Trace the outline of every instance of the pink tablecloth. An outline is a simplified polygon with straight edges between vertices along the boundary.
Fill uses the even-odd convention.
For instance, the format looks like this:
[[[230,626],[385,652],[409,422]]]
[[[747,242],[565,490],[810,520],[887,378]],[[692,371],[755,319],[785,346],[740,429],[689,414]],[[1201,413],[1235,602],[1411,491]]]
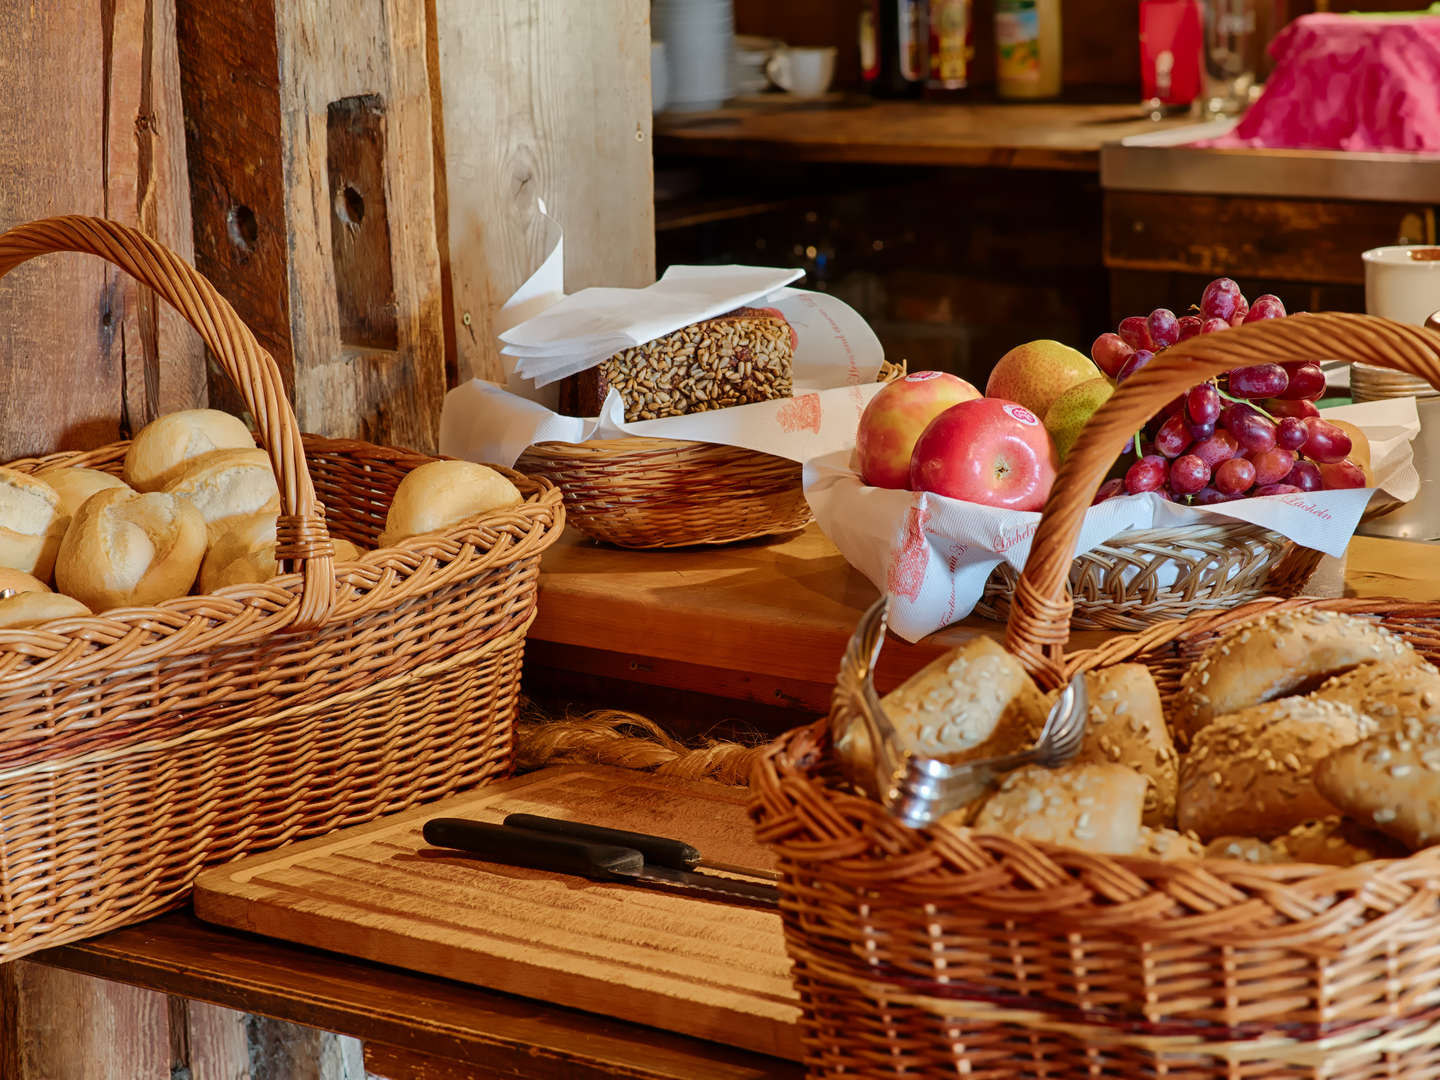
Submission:
[[[1362,17],[1315,13],[1298,19],[1282,30],[1269,47],[1276,64],[1261,96],[1230,134],[1198,145],[1225,147],[1328,149],[1355,151],[1440,152],[1440,16]]]

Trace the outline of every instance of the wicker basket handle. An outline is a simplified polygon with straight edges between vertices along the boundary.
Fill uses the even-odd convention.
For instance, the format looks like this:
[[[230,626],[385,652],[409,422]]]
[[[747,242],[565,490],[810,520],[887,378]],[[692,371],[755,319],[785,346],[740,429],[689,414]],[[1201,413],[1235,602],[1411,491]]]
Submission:
[[[172,252],[136,230],[109,220],[80,216],[41,219],[0,234],[0,277],[30,258],[53,252],[78,252],[96,255],[123,269],[172,305],[197,331],[241,393],[258,426],[260,439],[268,452],[279,486],[282,511],[277,520],[277,558],[296,560],[304,583],[293,625],[297,629],[309,629],[325,621],[334,598],[333,548],[306,464],[300,433],[276,365],[233,309],[204,276]]]
[[[1103,477],[1128,440],[1149,418],[1175,397],[1202,380],[1238,366],[1338,357],[1415,374],[1440,387],[1440,332],[1366,315],[1330,313],[1295,315],[1189,339],[1170,348],[1125,383],[1090,419],[1062,466],[1044,508],[1025,568],[1017,583],[1006,633],[1006,647],[1048,685],[1060,685],[1063,651],[1069,636],[1073,601],[1068,589],[1068,577],[1083,518]]]

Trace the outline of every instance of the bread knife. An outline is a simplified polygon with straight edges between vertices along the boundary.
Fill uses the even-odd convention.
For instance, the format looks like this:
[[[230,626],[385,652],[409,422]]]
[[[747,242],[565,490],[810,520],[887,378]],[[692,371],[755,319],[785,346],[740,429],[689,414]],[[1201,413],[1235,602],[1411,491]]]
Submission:
[[[708,869],[725,873],[773,881],[781,880],[777,872],[724,863],[704,858],[698,849],[680,840],[654,835],[523,813],[511,813],[504,818],[505,825],[568,836],[596,843],[634,848],[643,854],[647,863],[682,870]]]
[[[649,863],[644,853],[634,847],[596,843],[561,834],[457,818],[435,818],[423,824],[423,839],[434,846],[455,849],[492,862],[584,877],[590,880],[656,886],[719,899],[772,908],[778,906],[778,889],[772,884],[739,880],[706,873]]]

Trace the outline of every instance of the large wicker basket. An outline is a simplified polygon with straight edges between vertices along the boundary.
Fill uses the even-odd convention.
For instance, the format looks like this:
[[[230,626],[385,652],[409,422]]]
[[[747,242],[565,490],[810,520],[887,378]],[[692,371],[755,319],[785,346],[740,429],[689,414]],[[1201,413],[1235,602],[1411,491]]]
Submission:
[[[797,462],[734,446],[647,437],[631,437],[576,444],[545,442],[530,446],[516,463],[521,470],[547,478],[562,489],[569,522],[592,539],[628,548],[658,548],[722,544],[798,530],[813,520],[801,486],[801,467]]]
[[[752,812],[759,834],[783,860],[782,910],[803,1008],[810,1075],[858,1077],[966,1076],[981,1080],[1159,1077],[1188,1080],[1435,1080],[1440,1068],[1440,849],[1346,868],[1104,856],[961,829],[904,827],[871,800],[849,792],[838,778],[825,723],[794,731],[773,744],[752,775]],[[1090,652],[1065,655],[1070,603],[1065,587],[1082,515],[1109,460],[1144,418],[1195,380],[1243,363],[1338,354],[1420,374],[1440,385],[1440,334],[1362,316],[1316,315],[1280,320],[1184,342],[1124,385],[1094,419],[1058,479],[1017,592],[1006,644],[1045,686],[1056,687],[1069,673],[1130,660],[1148,665],[1168,698],[1192,656],[1225,627],[1276,605],[1374,613],[1433,660],[1440,660],[1440,604],[1366,600],[1272,600],[1158,625]],[[833,702],[836,721],[858,707],[864,664],[850,662],[842,670]]]
[[[368,819],[507,774],[513,766],[512,726],[525,633],[534,615],[539,556],[563,527],[560,495],[549,483],[509,473],[525,495],[525,503],[335,565],[330,534],[373,548],[400,477],[428,457],[357,442],[301,437],[274,363],[210,284],[182,260],[137,232],[103,220],[71,217],[37,222],[0,235],[0,273],[47,252],[72,251],[102,256],[152,288],[190,321],[243,394],[276,470],[282,499],[277,552],[294,570],[267,582],[0,633],[0,962],[131,922],[185,900],[195,873],[208,864]],[[10,464],[25,471],[63,462],[119,472],[126,443]]]

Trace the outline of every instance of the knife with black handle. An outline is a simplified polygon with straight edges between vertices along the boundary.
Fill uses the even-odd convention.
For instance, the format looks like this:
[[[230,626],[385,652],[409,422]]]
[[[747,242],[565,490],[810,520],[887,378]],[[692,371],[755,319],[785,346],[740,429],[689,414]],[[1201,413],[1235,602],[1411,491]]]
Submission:
[[[493,862],[585,877],[591,880],[655,885],[765,907],[778,906],[778,891],[774,885],[733,879],[670,866],[649,863],[641,850],[633,847],[595,842],[563,834],[456,818],[438,818],[427,821],[422,828],[424,839],[434,846],[455,849]]]

